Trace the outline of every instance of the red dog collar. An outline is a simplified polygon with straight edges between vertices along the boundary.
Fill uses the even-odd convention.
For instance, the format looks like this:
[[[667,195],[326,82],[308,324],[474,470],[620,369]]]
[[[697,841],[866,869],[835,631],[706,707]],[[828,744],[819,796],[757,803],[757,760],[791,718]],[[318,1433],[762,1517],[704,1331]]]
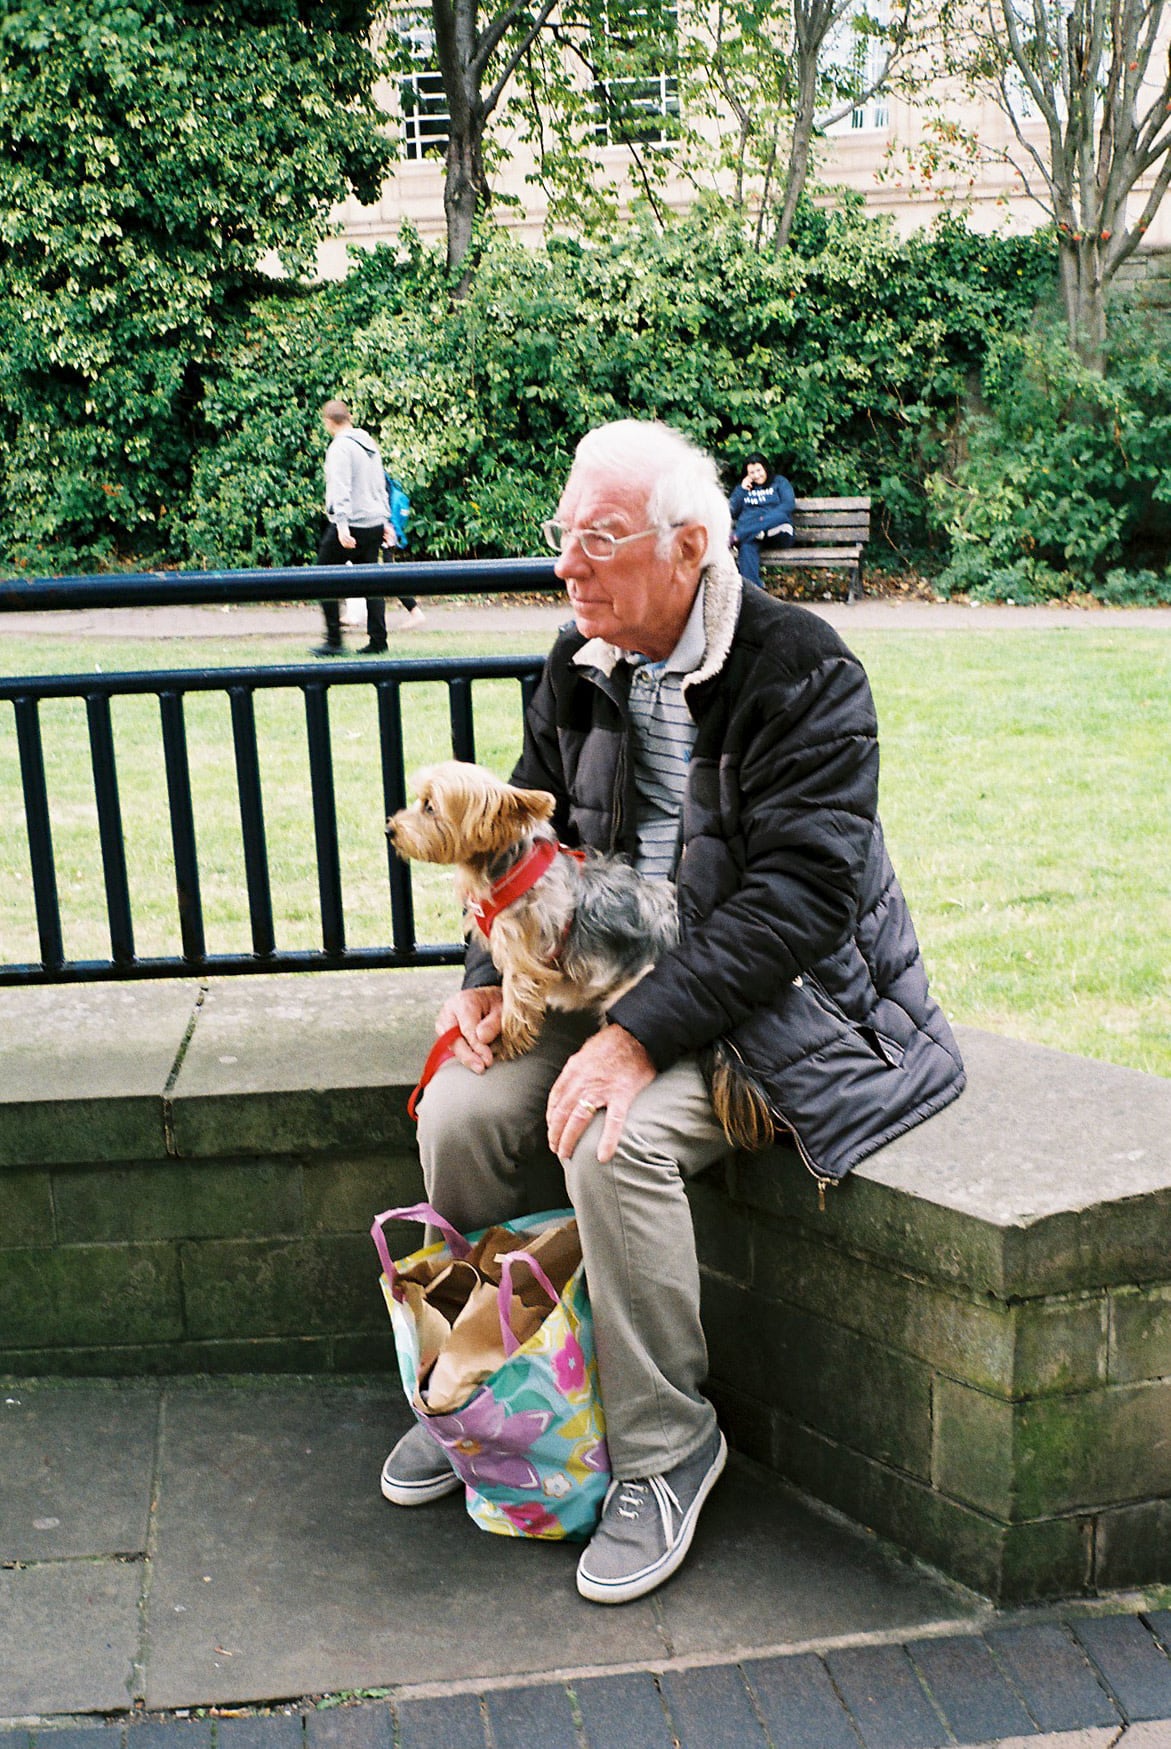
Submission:
[[[560,853],[584,862],[584,852],[561,845],[552,840],[538,839],[504,876],[494,883],[484,901],[466,901],[466,908],[473,917],[484,936],[488,938],[495,919],[533,887],[545,873]]]

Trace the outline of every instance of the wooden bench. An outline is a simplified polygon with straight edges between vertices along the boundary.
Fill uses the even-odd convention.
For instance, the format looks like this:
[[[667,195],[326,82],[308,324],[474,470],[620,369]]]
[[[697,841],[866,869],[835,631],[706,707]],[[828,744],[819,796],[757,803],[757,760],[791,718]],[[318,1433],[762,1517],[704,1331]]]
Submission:
[[[847,601],[852,601],[863,596],[863,554],[870,535],[871,497],[850,498],[798,498],[795,503],[793,544],[785,548],[762,545],[761,556],[762,570],[799,569],[846,570],[849,574]]]

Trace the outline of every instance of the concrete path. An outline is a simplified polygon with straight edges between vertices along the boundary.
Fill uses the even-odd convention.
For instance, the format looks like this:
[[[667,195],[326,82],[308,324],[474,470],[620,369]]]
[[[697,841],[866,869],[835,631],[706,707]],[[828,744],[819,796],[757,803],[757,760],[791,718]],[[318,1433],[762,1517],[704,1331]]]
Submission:
[[[384,1453],[409,1420],[396,1380],[265,1378],[229,1381],[9,1381],[0,1394],[0,1749],[291,1749],[472,1749],[741,1749],[933,1749],[937,1745],[1028,1743],[1074,1749],[1171,1747],[1171,1610],[1142,1613],[1133,1596],[1070,1609],[998,1615],[991,1607],[808,1503],[744,1460],[734,1459],[704,1514],[691,1557],[676,1578],[648,1600],[603,1610],[576,1597],[571,1547],[489,1537],[469,1523],[458,1496],[409,1513],[382,1501],[376,1480]]]

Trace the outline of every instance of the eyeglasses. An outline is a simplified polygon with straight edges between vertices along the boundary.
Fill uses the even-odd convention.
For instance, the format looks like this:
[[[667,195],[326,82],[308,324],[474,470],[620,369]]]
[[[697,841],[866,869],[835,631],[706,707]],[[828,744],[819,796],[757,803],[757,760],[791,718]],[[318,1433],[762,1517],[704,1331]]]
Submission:
[[[653,527],[624,537],[616,537],[604,531],[593,529],[577,529],[568,527],[556,521],[546,521],[541,525],[543,535],[552,551],[563,554],[573,539],[577,539],[586,557],[596,562],[607,562],[613,559],[618,547],[660,532],[658,528]]]

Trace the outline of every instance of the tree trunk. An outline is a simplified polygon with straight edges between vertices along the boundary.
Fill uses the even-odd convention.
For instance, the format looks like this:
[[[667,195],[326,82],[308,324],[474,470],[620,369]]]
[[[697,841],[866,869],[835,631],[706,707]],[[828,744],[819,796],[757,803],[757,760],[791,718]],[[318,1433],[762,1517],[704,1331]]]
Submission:
[[[793,226],[799,201],[807,183],[810,163],[812,135],[816,111],[818,68],[818,56],[823,38],[819,38],[810,53],[808,45],[798,42],[798,90],[785,183],[784,195],[773,238],[774,248],[778,250],[787,247]]]
[[[452,271],[461,268],[471,246],[476,215],[490,205],[490,192],[484,173],[482,157],[482,131],[477,130],[474,114],[469,116],[467,126],[456,131],[454,120],[447,148],[444,199],[447,239],[447,265]],[[468,275],[458,288],[460,296],[465,291]]]
[[[1096,239],[1060,236],[1060,275],[1064,307],[1071,344],[1085,365],[1099,374],[1103,373],[1106,335],[1106,291],[1099,246]]]

